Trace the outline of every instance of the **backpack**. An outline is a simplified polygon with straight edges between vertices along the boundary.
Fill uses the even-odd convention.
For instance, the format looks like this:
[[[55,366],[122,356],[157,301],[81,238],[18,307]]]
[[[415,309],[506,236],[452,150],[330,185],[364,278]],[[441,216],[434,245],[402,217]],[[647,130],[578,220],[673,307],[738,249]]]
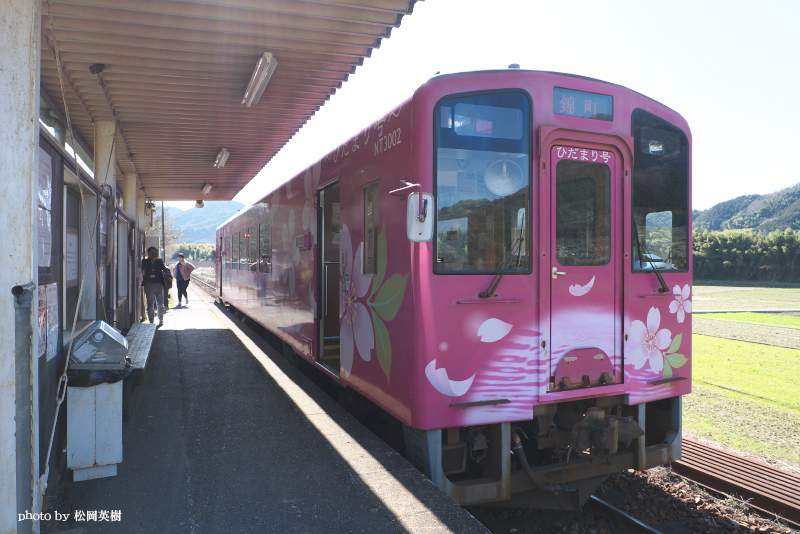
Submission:
[[[173,277],[170,270],[168,268],[164,268],[162,272],[163,284],[165,289],[171,289],[173,285]]]

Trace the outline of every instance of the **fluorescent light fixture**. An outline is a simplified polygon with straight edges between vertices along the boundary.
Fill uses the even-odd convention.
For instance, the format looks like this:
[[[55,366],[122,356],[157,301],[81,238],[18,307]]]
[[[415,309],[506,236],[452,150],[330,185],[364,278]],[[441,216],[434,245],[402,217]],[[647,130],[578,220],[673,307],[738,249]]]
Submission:
[[[202,193],[203,195],[207,195],[210,191],[212,188],[211,184],[206,183],[202,189]]]
[[[222,148],[218,154],[215,160],[214,165],[215,168],[220,169],[224,166],[230,154],[226,148]],[[210,191],[210,187],[208,185],[209,189]]]
[[[258,103],[277,65],[277,61],[270,52],[264,52],[263,56],[259,59],[246,90],[242,103],[249,107]]]
[[[201,200],[197,200],[196,203],[195,208],[203,208],[204,206],[204,202]]]

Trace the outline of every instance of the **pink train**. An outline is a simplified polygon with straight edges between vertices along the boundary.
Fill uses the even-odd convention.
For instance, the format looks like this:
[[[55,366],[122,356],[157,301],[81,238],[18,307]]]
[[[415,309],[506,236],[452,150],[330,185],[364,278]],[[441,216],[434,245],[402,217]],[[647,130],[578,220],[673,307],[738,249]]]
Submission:
[[[609,474],[628,469],[645,469],[681,458],[681,397],[691,391],[691,134],[685,119],[668,107],[624,87],[579,76],[511,69],[437,76],[418,89],[411,98],[291,180],[217,228],[217,284],[220,298],[264,326],[292,350],[343,386],[355,389],[402,422],[408,459],[459,503],[578,509]]]

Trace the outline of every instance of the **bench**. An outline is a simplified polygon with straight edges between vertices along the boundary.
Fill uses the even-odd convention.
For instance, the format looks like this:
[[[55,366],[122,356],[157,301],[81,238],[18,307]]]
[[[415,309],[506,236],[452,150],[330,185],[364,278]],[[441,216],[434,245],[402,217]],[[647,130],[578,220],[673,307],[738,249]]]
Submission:
[[[129,347],[128,352],[128,356],[132,362],[130,374],[126,380],[131,386],[139,386],[143,381],[145,369],[156,330],[156,324],[150,323],[135,323],[130,329],[126,337]]]

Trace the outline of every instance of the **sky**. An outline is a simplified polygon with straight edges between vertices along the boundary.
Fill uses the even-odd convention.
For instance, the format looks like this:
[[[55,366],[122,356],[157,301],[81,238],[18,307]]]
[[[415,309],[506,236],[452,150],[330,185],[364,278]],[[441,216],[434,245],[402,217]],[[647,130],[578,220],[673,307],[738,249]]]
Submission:
[[[693,138],[693,209],[706,209],[719,202],[745,194],[773,192],[800,182],[792,147],[800,146],[800,60],[799,1],[675,1],[666,2],[590,0],[567,2],[527,0],[428,0],[416,3],[414,9],[341,88],[250,183],[233,199],[248,205],[259,199],[413,94],[414,90],[435,74],[502,68],[516,62],[524,69],[554,71],[587,76],[622,85],[646,95],[678,111],[689,123]],[[167,202],[185,210],[194,204],[190,202]]]

